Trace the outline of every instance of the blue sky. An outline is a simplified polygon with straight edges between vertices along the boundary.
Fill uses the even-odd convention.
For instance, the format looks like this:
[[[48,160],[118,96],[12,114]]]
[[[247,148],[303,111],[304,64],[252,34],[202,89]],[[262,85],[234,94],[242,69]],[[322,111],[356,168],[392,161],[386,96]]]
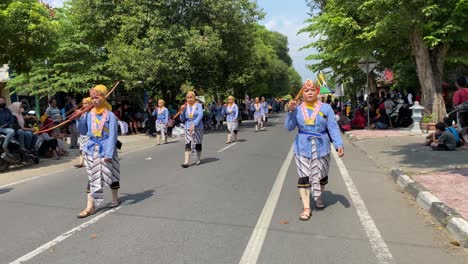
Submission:
[[[309,9],[306,4],[305,0],[257,0],[258,5],[266,14],[265,18],[260,23],[264,25],[270,30],[279,32],[287,36],[289,41],[289,45],[290,55],[293,60],[294,66],[301,76],[303,80],[310,79],[315,79],[315,74],[306,68],[306,64],[311,64],[304,59],[314,51],[310,50],[299,51],[300,48],[308,44],[312,41],[307,34],[303,34],[297,35],[297,31],[305,26],[304,22],[308,17],[307,13]],[[45,0],[54,7],[62,6],[64,1],[65,0]]]
[[[289,1],[285,0],[257,0],[258,5],[263,9],[266,14],[265,18],[260,23],[264,25],[270,30],[279,32],[287,36],[289,41],[289,53],[293,61],[294,66],[301,76],[303,80],[310,79],[315,79],[316,74],[307,69],[306,65],[311,63],[304,59],[314,51],[312,50],[307,50],[299,51],[300,48],[312,42],[312,39],[306,34],[297,35],[298,31],[305,26],[304,21],[310,17],[306,14],[311,11],[307,6],[305,0],[293,0]]]

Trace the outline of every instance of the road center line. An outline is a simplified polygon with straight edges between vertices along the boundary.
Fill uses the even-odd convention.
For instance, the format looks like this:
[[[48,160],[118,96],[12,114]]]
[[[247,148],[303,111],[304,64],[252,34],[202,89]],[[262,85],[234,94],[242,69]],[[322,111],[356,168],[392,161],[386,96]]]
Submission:
[[[242,257],[239,263],[242,264],[253,264],[257,263],[258,258],[260,254],[270,223],[282,189],[287,172],[293,157],[293,146],[291,146],[290,150],[278,174],[262,212],[254,229],[250,239]]]
[[[134,201],[132,200],[126,200],[119,206],[115,208],[108,210],[103,213],[84,223],[64,233],[56,238],[25,255],[21,257],[10,263],[11,264],[20,264],[31,259],[58,244],[76,233],[93,224],[97,222],[106,216],[118,210],[124,206]]]
[[[332,150],[332,155],[336,162],[351,198],[366,234],[370,242],[370,244],[378,261],[379,264],[390,264],[394,263],[393,257],[389,249],[381,235],[374,221],[370,215],[365,204],[360,195],[341,158],[339,158],[336,152]]]
[[[223,151],[228,149],[233,146],[237,144],[237,142],[233,143],[232,143],[225,147],[220,150],[216,151],[219,153],[223,152]]]

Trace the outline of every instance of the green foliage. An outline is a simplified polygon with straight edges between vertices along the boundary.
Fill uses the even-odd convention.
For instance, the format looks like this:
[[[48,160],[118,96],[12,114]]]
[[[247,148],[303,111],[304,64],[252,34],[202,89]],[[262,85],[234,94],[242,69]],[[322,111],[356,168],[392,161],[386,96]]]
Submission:
[[[65,91],[83,92],[93,85],[102,82],[109,84],[110,80],[121,79],[125,81],[125,89],[146,89],[150,95],[156,95],[171,100],[180,99],[182,85],[188,83],[207,94],[224,95],[232,93],[241,98],[245,93],[271,96],[284,94],[288,92],[292,83],[297,83],[300,78],[291,65],[292,61],[288,54],[288,47],[287,37],[267,30],[256,21],[263,16],[254,2],[247,0],[206,1],[190,0],[155,1],[151,0],[131,1],[89,0],[76,0],[70,2],[63,9],[57,10],[58,36],[55,40],[57,44],[48,57],[48,64],[44,65],[44,60],[33,60],[32,69],[24,74],[18,75],[9,85],[11,89],[42,95]]]
[[[0,45],[0,63],[10,63],[10,67],[17,72],[28,72],[31,68],[31,62],[36,59],[44,58],[54,47],[55,43],[54,38],[56,37],[58,22],[51,17],[47,8],[35,0],[4,0],[0,2],[0,36],[2,36],[2,45]]]

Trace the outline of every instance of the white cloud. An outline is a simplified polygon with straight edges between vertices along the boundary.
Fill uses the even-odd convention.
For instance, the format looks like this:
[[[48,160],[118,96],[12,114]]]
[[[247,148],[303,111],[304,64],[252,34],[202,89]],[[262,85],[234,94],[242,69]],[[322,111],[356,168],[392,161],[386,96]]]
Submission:
[[[293,64],[296,69],[299,73],[302,76],[303,80],[308,79],[315,79],[316,74],[307,69],[306,65],[311,63],[311,61],[307,61],[306,57],[315,52],[313,49],[299,50],[303,47],[313,42],[313,39],[309,37],[307,33],[298,34],[299,30],[305,27],[304,21],[302,21],[299,19],[292,19],[282,16],[279,16],[271,18],[264,23],[265,27],[270,30],[280,32],[288,37],[289,45],[289,54],[293,60]]]

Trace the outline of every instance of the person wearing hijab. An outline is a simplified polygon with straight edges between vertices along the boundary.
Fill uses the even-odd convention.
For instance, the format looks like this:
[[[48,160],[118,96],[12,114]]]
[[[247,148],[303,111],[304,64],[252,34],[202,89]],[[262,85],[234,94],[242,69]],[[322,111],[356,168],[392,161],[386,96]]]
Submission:
[[[289,111],[286,117],[284,126],[289,132],[298,129],[294,145],[295,160],[299,176],[298,185],[299,191],[303,205],[303,211],[298,218],[303,221],[307,221],[311,217],[310,196],[312,187],[312,195],[315,201],[317,209],[324,209],[325,205],[322,199],[322,194],[328,181],[328,177],[330,158],[330,139],[331,139],[340,157],[344,155],[344,149],[339,127],[335,119],[334,112],[330,105],[323,103],[317,99],[320,92],[320,86],[312,81],[308,80],[304,85],[301,90],[304,102],[299,105],[293,99],[289,104]]]
[[[186,99],[187,103],[182,106],[180,118],[183,123],[184,121],[185,141],[185,151],[184,162],[181,166],[185,168],[189,167],[190,154],[196,152],[197,159],[195,164],[198,165],[201,163],[201,154],[202,150],[203,130],[204,127],[203,122],[203,109],[200,103],[196,102],[195,93],[191,91],[186,94]]]
[[[80,152],[79,162],[73,166],[80,168],[84,167],[84,147],[89,139],[89,137],[86,133],[85,135],[81,134],[80,133],[78,140],[78,141]],[[91,97],[87,97],[82,99],[82,109],[90,109],[88,108],[92,105],[92,101]],[[82,114],[84,115],[88,114],[86,113],[88,112],[84,113]]]
[[[165,104],[164,100],[160,99],[159,101],[158,99],[158,107],[153,111],[152,115],[156,117],[156,134],[157,132],[156,139],[157,145],[161,145],[161,140],[165,143],[167,143],[167,126],[169,119],[169,113],[168,109],[164,106]]]
[[[238,116],[239,110],[237,104],[235,104],[233,96],[229,96],[228,99],[228,103],[226,107],[224,109],[224,115],[226,116],[227,126],[227,139],[226,144],[237,141],[238,127]]]
[[[108,207],[112,208],[117,206],[121,203],[118,198],[118,190],[120,187],[120,166],[116,146],[118,134],[118,125],[116,116],[112,112],[112,108],[106,100],[107,91],[107,87],[103,85],[98,85],[90,90],[90,95],[93,107],[88,114],[83,110],[78,110],[82,115],[77,121],[80,134],[89,136],[89,140],[83,145],[84,161],[88,176],[87,201],[87,206],[78,216],[78,218],[84,218],[93,214],[96,212],[96,207],[103,203],[103,188],[106,186],[110,187],[112,194],[112,200]]]
[[[20,147],[23,148],[30,149],[31,147],[32,137],[33,133],[30,131],[24,130],[24,119],[22,115],[23,109],[20,102],[16,102],[14,103],[13,103],[8,107],[15,119],[14,124],[16,127],[15,136],[18,140],[20,143]]]

